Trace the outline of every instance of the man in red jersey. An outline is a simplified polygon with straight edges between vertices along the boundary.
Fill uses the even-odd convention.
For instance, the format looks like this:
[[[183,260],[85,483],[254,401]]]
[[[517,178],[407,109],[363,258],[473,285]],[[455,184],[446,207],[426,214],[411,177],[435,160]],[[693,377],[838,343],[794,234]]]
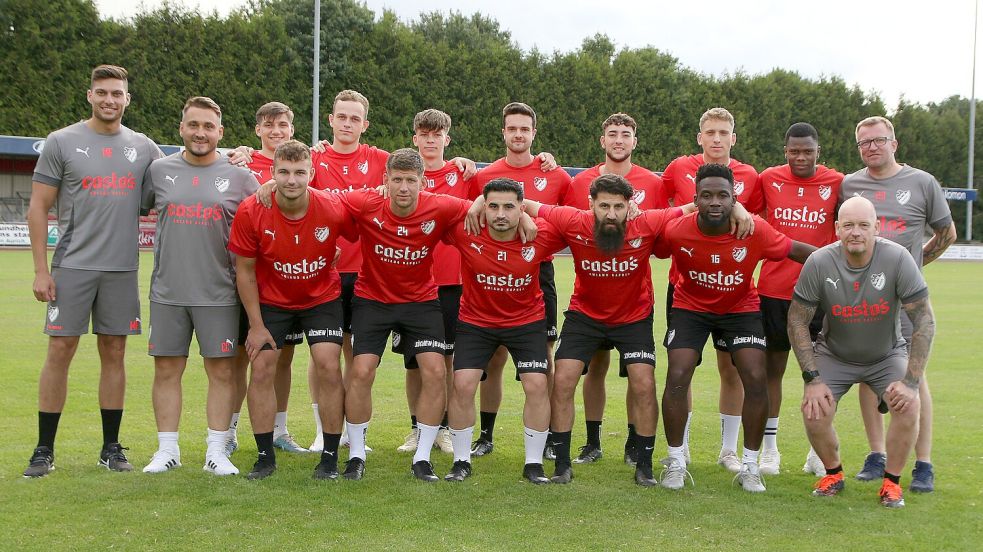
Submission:
[[[522,184],[525,198],[549,205],[559,205],[567,194],[571,178],[562,168],[556,166],[549,154],[532,155],[531,148],[537,129],[537,115],[531,107],[524,103],[512,102],[503,107],[503,136],[507,149],[506,156],[499,159],[477,173],[471,192],[472,198],[477,197],[490,180],[503,177],[512,179]],[[495,421],[502,397],[502,378],[507,355],[504,347],[499,350],[489,363],[486,380],[482,383],[480,402],[481,432],[472,449],[472,454],[479,456],[490,453],[494,447],[493,434]],[[552,257],[547,257],[541,265],[540,282],[544,295],[547,328],[549,373],[552,373],[552,349],[557,337],[557,301]]]
[[[647,169],[632,163],[631,156],[638,142],[636,134],[637,124],[631,116],[623,113],[614,113],[603,122],[600,144],[605,153],[605,161],[576,175],[572,181],[563,204],[584,210],[589,209],[590,183],[601,174],[615,174],[625,177],[634,190],[632,200],[643,210],[669,207],[662,192],[662,181],[659,176]],[[592,359],[584,380],[583,393],[587,439],[574,463],[588,463],[598,461],[602,456],[600,431],[606,400],[606,394],[604,382],[610,362],[609,348],[597,352]],[[632,444],[635,427],[631,414],[630,393],[626,393],[626,403],[628,407],[628,436],[625,447],[626,461],[634,457]],[[622,368],[621,377],[628,377]]]
[[[425,169],[423,190],[431,193],[448,195],[464,199],[469,197],[468,183],[464,172],[453,162],[444,160],[444,152],[451,139],[449,133],[452,121],[449,115],[436,109],[427,109],[416,114],[414,118],[414,134],[412,139],[424,162]],[[442,242],[436,245],[433,254],[433,274],[443,318],[446,348],[444,355],[448,398],[452,389],[456,328],[462,291],[461,268],[461,256],[455,247]],[[399,334],[395,333],[393,351],[402,354],[404,358],[406,394],[411,420],[411,431],[397,450],[401,452],[415,451],[419,440],[419,431],[416,415],[416,405],[422,383],[413,351],[407,350]],[[453,453],[446,410],[434,445],[446,453]]]
[[[314,472],[314,479],[334,479],[338,477],[337,452],[343,421],[344,390],[339,362],[342,336],[341,325],[340,280],[333,264],[337,238],[344,234],[352,237],[354,225],[339,196],[310,190],[308,186],[313,174],[309,147],[292,139],[275,149],[273,177],[277,185],[272,208],[266,210],[253,196],[244,202],[233,223],[229,250],[236,254],[237,287],[249,320],[249,331],[245,344],[252,366],[249,390],[250,418],[258,448],[258,459],[247,478],[261,480],[276,471],[273,430],[276,407],[274,380],[278,354],[288,335],[298,328],[307,336],[315,375],[323,427],[328,429],[322,437],[325,443],[320,462]]]
[[[605,343],[612,343],[620,352],[620,360],[626,367],[641,451],[636,465],[635,482],[644,486],[656,486],[651,463],[657,416],[654,373],[655,348],[652,330],[653,299],[649,260],[655,239],[668,221],[682,213],[681,209],[645,211],[633,221],[627,221],[628,205],[634,191],[623,177],[609,173],[596,178],[591,186],[591,211],[583,211],[569,207],[554,207],[527,200],[525,204],[530,215],[542,217],[560,230],[573,256],[576,278],[556,356],[556,368],[551,399],[551,440],[556,456],[555,472],[551,480],[556,483],[569,483],[573,477],[570,454],[570,438],[574,415],[574,398],[576,387],[584,368],[597,350]]]
[[[350,455],[344,473],[346,479],[362,479],[365,463],[365,435],[372,412],[372,383],[390,332],[398,331],[410,350],[415,352],[422,383],[417,405],[420,436],[412,467],[416,478],[429,482],[438,481],[429,460],[446,402],[443,323],[431,269],[433,264],[432,250],[447,230],[463,221],[469,202],[457,198],[420,192],[424,169],[422,158],[414,149],[399,149],[387,159],[385,176],[388,198],[370,190],[356,190],[342,195],[343,202],[355,219],[360,236],[363,261],[355,287],[352,328],[354,360],[346,376],[346,414],[350,443]]]
[[[670,453],[661,486],[671,489],[682,489],[687,473],[683,438],[688,411],[687,400],[691,380],[708,336],[714,333],[722,339],[733,359],[744,385],[743,420],[745,441],[742,464],[736,479],[747,492],[764,492],[765,487],[758,471],[758,456],[768,410],[765,362],[765,343],[758,300],[753,281],[753,270],[762,259],[778,260],[788,257],[802,263],[815,248],[789,239],[758,218],[756,232],[747,240],[737,240],[728,233],[728,222],[735,200],[733,172],[726,166],[706,163],[696,173],[696,201],[698,213],[670,222],[655,246],[655,253],[662,258],[672,256],[679,273],[671,315],[664,344],[668,351],[669,364],[663,398],[663,419]]]
[[[699,167],[706,163],[720,164],[730,168],[734,175],[734,196],[750,213],[758,213],[763,208],[757,173],[753,167],[730,157],[731,148],[736,144],[735,121],[731,113],[719,106],[706,111],[700,118],[697,142],[703,150],[701,154],[682,156],[671,162],[662,175],[666,197],[671,204],[678,205],[691,201],[695,194],[695,176]],[[736,370],[719,335],[714,334],[713,339],[714,346],[717,350],[717,363],[721,381],[719,404],[721,427],[721,448],[717,462],[736,474],[742,467],[736,453],[743,397],[743,386]],[[667,319],[673,304],[673,288],[679,276],[674,263],[670,268],[666,307]],[[684,444],[688,460],[689,429],[692,412],[692,402],[690,397]]]
[[[463,292],[457,324],[458,348],[454,356],[453,388],[449,401],[450,436],[453,444],[454,463],[445,480],[462,481],[472,474],[470,456],[475,417],[474,396],[488,362],[499,347],[506,347],[512,356],[525,396],[524,412],[525,460],[523,476],[534,484],[550,483],[543,470],[543,454],[547,439],[550,419],[549,395],[547,388],[547,348],[543,295],[539,285],[539,265],[542,260],[566,245],[558,231],[543,219],[537,221],[538,233],[532,242],[522,243],[517,232],[523,209],[523,188],[513,179],[497,178],[485,185],[483,192],[485,218],[488,225],[477,235],[470,235],[461,227],[454,228],[445,238],[456,247],[463,260]]]
[[[767,169],[758,177],[765,204],[765,220],[774,228],[793,239],[821,248],[835,239],[834,223],[836,205],[843,174],[816,163],[821,152],[817,130],[810,123],[800,122],[790,126],[785,135],[784,151],[788,164]],[[769,407],[759,465],[762,475],[777,475],[780,471],[780,455],[777,445],[777,436],[782,395],[782,381],[791,347],[787,327],[787,317],[793,290],[802,266],[791,260],[786,259],[779,261],[764,260],[758,281],[763,329],[767,343],[766,349]],[[822,315],[816,315],[810,327],[814,341],[822,326]],[[823,468],[820,460],[817,468]]]

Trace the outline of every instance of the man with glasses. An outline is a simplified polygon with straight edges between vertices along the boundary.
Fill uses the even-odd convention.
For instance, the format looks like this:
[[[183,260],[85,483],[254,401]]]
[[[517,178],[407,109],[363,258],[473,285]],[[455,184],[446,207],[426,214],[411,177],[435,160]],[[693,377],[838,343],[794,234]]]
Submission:
[[[937,180],[926,172],[897,162],[895,156],[898,146],[893,124],[885,117],[873,116],[860,121],[856,128],[857,148],[866,167],[844,178],[840,193],[841,199],[859,196],[872,200],[880,226],[880,236],[900,244],[909,250],[919,267],[936,260],[956,239],[956,230],[942,190]],[[865,482],[884,478],[886,458],[885,437],[882,417],[878,412],[879,399],[867,385],[860,385],[861,408],[871,451],[856,478]],[[916,461],[909,490],[916,492],[930,492],[934,490],[934,474],[931,462],[932,402],[926,379],[922,377],[919,384],[920,412],[918,437],[915,445]],[[912,340],[912,323],[906,312],[901,312],[902,333],[910,347]],[[933,236],[923,244],[926,226],[932,228]]]

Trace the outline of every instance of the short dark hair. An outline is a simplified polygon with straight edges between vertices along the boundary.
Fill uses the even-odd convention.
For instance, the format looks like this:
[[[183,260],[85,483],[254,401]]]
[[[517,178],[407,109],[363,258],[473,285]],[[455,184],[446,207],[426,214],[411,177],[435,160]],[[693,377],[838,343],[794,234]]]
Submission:
[[[621,125],[626,126],[632,129],[632,131],[637,133],[637,123],[630,115],[623,113],[616,113],[609,116],[602,124],[602,132],[606,132],[607,127],[614,125]]]
[[[221,122],[222,116],[222,112],[220,107],[212,98],[201,96],[195,96],[188,99],[182,110],[182,114],[186,114],[187,110],[193,107],[213,111],[218,117]]]
[[[527,104],[520,102],[511,102],[504,107],[502,112],[503,118],[503,127],[504,123],[505,117],[516,114],[529,116],[532,120],[532,125],[535,129],[537,125],[537,117],[535,111]]]
[[[599,193],[606,193],[623,196],[627,201],[633,197],[634,191],[629,182],[622,176],[614,174],[606,174],[597,177],[591,182],[589,190],[591,198],[596,200]]]
[[[422,159],[417,150],[409,148],[401,148],[391,153],[386,163],[386,172],[390,173],[394,170],[414,171],[422,176],[424,170],[424,164]]]
[[[302,142],[292,139],[280,144],[276,149],[274,155],[274,165],[279,161],[285,161],[296,162],[311,159],[310,148]]]
[[[437,109],[427,109],[416,114],[413,123],[415,132],[419,130],[426,132],[435,131],[433,132],[445,131],[449,131],[451,127],[452,123],[451,117],[447,114]]]
[[[515,193],[519,202],[523,201],[524,197],[523,186],[516,181],[510,178],[501,177],[493,179],[486,184],[483,189],[483,196],[487,199],[488,194],[491,192],[498,192]]]
[[[128,73],[126,69],[120,66],[103,64],[94,68],[91,73],[90,82],[94,82],[98,80],[107,79],[115,79],[129,82],[128,81]]]
[[[700,166],[695,177],[695,183],[698,188],[702,180],[709,177],[721,177],[725,179],[733,186],[734,180],[733,171],[725,165],[711,163]]]
[[[257,126],[267,120],[271,120],[275,119],[281,115],[286,114],[289,122],[292,124],[294,114],[290,108],[290,107],[280,102],[273,101],[263,105],[256,111],[256,120]]]
[[[811,137],[816,140],[817,144],[819,141],[819,136],[817,131],[813,125],[805,122],[797,122],[790,126],[785,135],[784,141],[787,145],[789,138],[800,138]]]

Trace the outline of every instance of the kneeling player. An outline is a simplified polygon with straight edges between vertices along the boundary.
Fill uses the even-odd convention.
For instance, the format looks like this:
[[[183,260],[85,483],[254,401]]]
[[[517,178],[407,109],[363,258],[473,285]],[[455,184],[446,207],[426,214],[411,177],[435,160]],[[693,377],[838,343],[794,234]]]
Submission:
[[[324,449],[314,473],[314,479],[334,479],[338,478],[337,451],[343,423],[344,390],[340,366],[342,319],[340,278],[332,264],[339,235],[352,237],[353,224],[339,197],[307,188],[313,174],[309,147],[292,139],[279,146],[275,151],[273,175],[276,185],[272,209],[265,209],[252,197],[245,201],[235,219],[229,249],[237,255],[237,286],[249,320],[249,332],[245,343],[252,365],[248,396],[250,418],[258,449],[258,459],[247,478],[262,479],[272,474],[276,469],[273,433],[276,404],[274,381],[278,352],[295,325],[307,335],[317,382],[319,413],[323,426]]]
[[[756,216],[756,232],[746,240],[738,240],[729,234],[729,218],[736,203],[733,172],[723,165],[705,164],[697,171],[695,200],[698,212],[669,223],[654,250],[660,258],[672,257],[679,274],[665,341],[669,364],[663,399],[663,417],[669,450],[667,465],[661,484],[670,489],[682,489],[687,474],[683,439],[688,412],[687,395],[695,368],[699,364],[704,346],[711,333],[716,332],[725,340],[743,384],[745,396],[742,414],[745,442],[741,469],[736,477],[744,489],[750,492],[766,491],[758,470],[758,453],[763,437],[768,408],[765,361],[765,340],[762,327],[758,296],[752,279],[755,268],[763,258],[778,260],[787,257],[801,263],[816,248],[789,239]]]
[[[475,418],[474,398],[486,366],[498,347],[506,347],[511,354],[526,397],[523,415],[525,442],[525,462],[523,476],[534,484],[550,483],[543,470],[543,454],[548,434],[550,413],[547,385],[547,329],[545,320],[543,295],[539,283],[539,264],[565,245],[559,233],[543,219],[537,223],[538,233],[533,241],[523,245],[518,234],[519,221],[524,210],[522,185],[511,179],[498,177],[486,184],[483,191],[486,228],[473,237],[459,227],[448,233],[446,239],[461,251],[463,292],[457,329],[457,350],[454,357],[454,383],[449,403],[450,433],[454,451],[454,465],[445,480],[461,481],[472,473],[470,458]]]
[[[820,249],[806,262],[796,286],[788,316],[788,331],[805,383],[802,410],[809,441],[825,466],[826,475],[815,484],[814,496],[833,496],[843,489],[844,481],[837,437],[832,425],[838,401],[856,383],[867,383],[881,398],[881,412],[891,411],[891,422],[887,435],[886,467],[880,495],[882,505],[893,508],[905,506],[899,478],[917,436],[920,404],[919,386],[929,356],[935,324],[926,284],[913,258],[906,249],[888,240],[875,237],[880,228],[873,203],[862,197],[852,197],[841,205],[836,227],[840,241]],[[813,349],[809,333],[809,322],[818,308],[825,314],[824,328]],[[914,324],[909,353],[900,330],[900,305]]]

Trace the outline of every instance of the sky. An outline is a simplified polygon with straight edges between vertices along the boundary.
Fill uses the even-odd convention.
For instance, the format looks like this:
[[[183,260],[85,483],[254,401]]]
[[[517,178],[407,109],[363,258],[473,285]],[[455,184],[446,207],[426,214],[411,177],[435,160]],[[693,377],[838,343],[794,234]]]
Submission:
[[[873,2],[850,0],[830,0],[808,3],[777,0],[702,0],[694,2],[655,0],[639,1],[625,0],[609,5],[592,0],[503,0],[462,2],[458,0],[368,0],[364,2],[379,17],[385,8],[394,11],[401,20],[412,21],[422,12],[458,10],[466,14],[480,12],[496,20],[523,50],[550,53],[576,50],[584,39],[600,32],[608,36],[619,49],[652,46],[677,58],[682,65],[705,74],[719,75],[741,71],[756,75],[781,67],[812,79],[835,75],[869,93],[878,93],[892,112],[902,96],[909,102],[939,102],[952,95],[971,96],[973,79],[974,11],[976,0],[900,0]],[[95,0],[102,16],[124,18],[161,5],[163,0]],[[170,0],[170,3],[224,15],[244,4],[242,0]]]

